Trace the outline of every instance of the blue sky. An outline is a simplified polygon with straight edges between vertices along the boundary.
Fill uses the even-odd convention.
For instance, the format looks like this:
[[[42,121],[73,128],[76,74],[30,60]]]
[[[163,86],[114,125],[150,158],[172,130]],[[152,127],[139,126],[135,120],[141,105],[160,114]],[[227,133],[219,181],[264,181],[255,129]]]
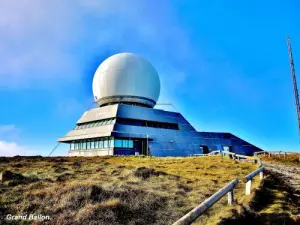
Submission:
[[[0,8],[0,155],[31,154],[47,155],[56,144],[56,140],[73,127],[75,123],[93,100],[91,80],[96,69],[105,58],[119,52],[132,52],[144,56],[155,66],[160,75],[162,87],[159,103],[173,103],[180,112],[200,131],[219,131],[230,132],[266,150],[292,150],[300,151],[300,147],[285,36],[290,35],[292,40],[296,72],[300,69],[300,4],[297,0],[277,1],[187,1],[131,0],[125,1],[78,0],[74,1],[48,0],[1,0]],[[66,155],[68,145],[61,145],[53,155]]]

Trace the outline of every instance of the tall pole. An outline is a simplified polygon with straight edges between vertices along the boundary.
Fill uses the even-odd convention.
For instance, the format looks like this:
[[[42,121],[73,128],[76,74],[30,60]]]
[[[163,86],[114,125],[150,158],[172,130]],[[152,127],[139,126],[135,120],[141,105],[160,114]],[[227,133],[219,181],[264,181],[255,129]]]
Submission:
[[[146,135],[147,139],[146,145],[147,143],[146,152],[147,157],[149,155],[148,146],[148,133],[147,136]]]
[[[294,93],[295,103],[297,112],[298,126],[299,136],[300,134],[300,110],[299,97],[297,85],[296,76],[295,71],[293,58],[292,51],[291,42],[289,36],[287,38],[288,54],[289,52],[290,67],[292,78]]]

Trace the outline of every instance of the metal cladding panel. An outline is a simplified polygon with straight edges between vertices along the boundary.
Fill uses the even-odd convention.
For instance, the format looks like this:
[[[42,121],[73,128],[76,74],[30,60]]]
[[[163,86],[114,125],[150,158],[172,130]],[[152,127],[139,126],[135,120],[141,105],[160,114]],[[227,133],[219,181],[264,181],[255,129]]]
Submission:
[[[64,137],[59,139],[59,141],[63,142],[66,141],[76,140],[92,138],[101,137],[110,136],[114,128],[114,125],[112,124],[108,125],[105,125],[96,127],[92,127],[83,129],[72,130],[67,133]]]
[[[168,113],[167,111],[161,112],[162,110],[159,110],[150,108],[135,106],[120,104],[118,108],[117,117],[123,118],[127,118],[143,120],[154,121],[161,122],[174,123],[178,123],[179,120],[181,116],[180,114]]]
[[[146,137],[146,135],[152,136],[153,135],[170,135],[174,137],[176,137],[180,131],[176,130],[169,129],[155,128],[151,127],[135,126],[125,125],[119,124],[115,124],[114,129],[115,132],[119,132],[121,133],[125,132],[129,134],[140,134]]]
[[[108,106],[107,106],[95,108],[85,112],[77,122],[77,124],[94,121],[109,118],[116,117],[117,113],[118,105],[110,105]]]
[[[128,125],[118,124],[114,124],[88,128],[80,130],[72,130],[63,138],[58,140],[62,142],[67,142],[73,140],[93,138],[97,137],[110,136],[128,138],[135,138],[148,139],[148,144],[150,151],[153,156],[186,156],[192,154],[199,154],[203,153],[200,146],[207,146],[208,151],[219,150],[226,146],[231,147],[232,152],[241,154],[252,155],[254,152],[262,150],[229,133],[201,132],[197,132],[185,119],[181,114],[177,113],[142,107],[136,106],[132,106],[120,104],[120,105],[100,107],[101,110],[95,109],[91,111],[91,115],[87,116],[80,121],[92,121],[98,119],[96,115],[98,112],[102,113],[102,118],[108,118],[116,116],[123,118],[127,118],[165,122],[170,122],[179,124],[180,130]]]
[[[60,138],[57,140],[60,142],[66,142],[66,143],[70,142],[74,140],[82,140],[94,138],[103,137],[107,137],[111,136],[111,132],[106,132],[108,133],[96,133],[88,135],[73,136]]]

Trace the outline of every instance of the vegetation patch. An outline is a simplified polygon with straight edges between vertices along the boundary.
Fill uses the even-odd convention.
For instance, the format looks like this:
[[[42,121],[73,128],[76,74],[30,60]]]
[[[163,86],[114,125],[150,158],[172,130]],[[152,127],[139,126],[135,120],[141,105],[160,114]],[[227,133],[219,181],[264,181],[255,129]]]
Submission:
[[[152,168],[141,167],[137,168],[134,172],[134,175],[137,177],[144,178],[142,179],[147,179],[151,177],[152,176],[166,175],[166,173],[165,172],[157,171],[156,171]]]
[[[0,183],[0,216],[5,225],[4,217],[8,214],[42,214],[51,216],[51,220],[44,224],[120,224],[124,225],[139,224],[171,224],[184,215],[229,182],[235,178],[241,179],[246,175],[257,168],[257,165],[245,162],[237,163],[233,160],[216,156],[212,157],[180,158],[167,157],[163,158],[155,157],[109,157],[104,157],[24,157],[0,158],[0,167],[5,171],[9,171],[5,182]],[[199,218],[196,224],[215,224],[223,218],[233,216],[233,210],[238,210],[239,206],[251,200],[244,197],[244,184],[240,183],[235,189],[236,205],[232,207],[227,206],[226,198],[224,198]],[[19,185],[10,185],[10,182],[25,180],[32,177],[36,178],[35,182],[24,182]],[[254,180],[254,188],[259,184],[258,180]],[[29,166],[14,166],[17,164]]]
[[[266,224],[279,225],[295,225],[300,224],[300,211],[299,198],[292,193],[295,191],[284,182],[276,174],[269,172],[267,172],[266,176],[260,186],[255,192],[252,196],[252,200],[246,205],[241,206],[239,210],[233,212],[233,217],[224,219],[219,223],[223,225],[242,224],[249,225],[253,224],[262,225]]]
[[[269,154],[263,155],[261,156],[263,160],[263,161],[270,162],[276,162],[287,165],[298,166],[300,167],[300,153],[296,153],[294,154],[289,154],[283,155],[285,154],[271,155],[267,155]]]

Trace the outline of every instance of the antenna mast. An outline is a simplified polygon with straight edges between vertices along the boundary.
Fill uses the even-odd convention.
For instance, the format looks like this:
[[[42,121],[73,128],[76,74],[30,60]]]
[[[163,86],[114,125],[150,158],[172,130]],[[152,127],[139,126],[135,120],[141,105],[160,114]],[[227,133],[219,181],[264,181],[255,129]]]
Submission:
[[[297,112],[298,126],[299,136],[300,134],[300,112],[299,97],[297,85],[296,76],[294,66],[294,62],[293,60],[292,49],[289,35],[287,38],[288,54],[289,52],[290,67],[292,78],[294,93],[295,103]]]

